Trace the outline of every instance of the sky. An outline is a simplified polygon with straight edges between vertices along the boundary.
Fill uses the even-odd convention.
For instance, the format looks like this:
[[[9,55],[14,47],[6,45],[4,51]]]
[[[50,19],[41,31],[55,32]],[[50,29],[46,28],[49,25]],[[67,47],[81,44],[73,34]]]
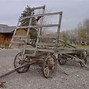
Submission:
[[[13,26],[16,26],[19,18],[22,12],[25,8],[27,5],[31,7],[46,5],[46,11],[49,12],[63,11],[62,25],[61,28],[63,30],[69,30],[74,29],[81,23],[86,19],[89,19],[89,0],[0,0],[0,24],[5,24]]]

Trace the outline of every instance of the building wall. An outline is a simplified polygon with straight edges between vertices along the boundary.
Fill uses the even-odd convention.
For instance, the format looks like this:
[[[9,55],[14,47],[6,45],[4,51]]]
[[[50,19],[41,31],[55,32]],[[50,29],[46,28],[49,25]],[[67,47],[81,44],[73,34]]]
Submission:
[[[16,35],[25,36],[27,34],[27,30],[24,28],[19,28],[18,30],[17,28]]]
[[[4,44],[4,42],[5,38],[3,34],[0,33],[0,44]]]
[[[5,44],[9,44],[12,38],[13,34],[14,33],[0,33],[0,45]],[[19,28],[18,30],[17,28],[16,35],[22,36],[26,36],[27,32],[27,30],[23,28]],[[18,41],[19,43],[20,39],[16,38],[14,38],[14,41]],[[15,45],[18,46],[18,44],[13,44],[15,47]]]
[[[0,44],[2,44],[9,43],[12,37],[13,33],[0,33]]]

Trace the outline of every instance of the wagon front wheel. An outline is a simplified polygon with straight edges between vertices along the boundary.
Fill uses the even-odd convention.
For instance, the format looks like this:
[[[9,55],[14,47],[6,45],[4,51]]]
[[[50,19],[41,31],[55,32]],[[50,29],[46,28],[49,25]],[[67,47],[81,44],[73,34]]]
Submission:
[[[21,52],[20,52],[15,56],[14,63],[14,68],[17,68],[21,66],[27,62],[28,61],[27,58],[23,58]],[[21,68],[17,70],[15,70],[19,73],[24,73],[28,71],[30,66],[28,65],[26,66]]]
[[[53,77],[54,72],[57,72],[55,71],[57,67],[57,62],[55,56],[51,55],[50,55],[45,58],[47,59],[44,59],[44,61],[42,71],[45,78],[48,78]]]

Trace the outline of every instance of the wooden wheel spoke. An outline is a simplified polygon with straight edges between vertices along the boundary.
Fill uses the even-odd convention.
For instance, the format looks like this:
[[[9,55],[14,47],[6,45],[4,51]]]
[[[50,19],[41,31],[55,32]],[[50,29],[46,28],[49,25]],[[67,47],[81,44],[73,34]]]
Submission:
[[[49,77],[51,76],[56,68],[55,65],[56,67],[56,59],[54,58],[50,55],[45,59],[43,67],[43,73],[44,77],[48,78]]]
[[[19,61],[23,60],[22,59],[18,57]]]
[[[45,67],[44,70],[45,75],[48,76],[49,76],[49,71],[50,71],[48,67]]]
[[[18,53],[15,58],[14,61],[14,67],[16,68],[21,66],[26,63],[28,59],[26,58],[22,58],[21,53]],[[28,66],[30,65],[26,66],[17,70],[18,73],[22,73],[27,72],[30,66]]]

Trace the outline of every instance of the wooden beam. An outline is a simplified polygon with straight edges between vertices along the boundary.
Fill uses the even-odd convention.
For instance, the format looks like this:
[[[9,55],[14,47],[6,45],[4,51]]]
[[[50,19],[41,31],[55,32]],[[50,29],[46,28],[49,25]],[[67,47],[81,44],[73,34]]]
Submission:
[[[41,16],[46,16],[55,15],[59,15],[60,14],[61,16],[62,12],[63,11],[59,12],[50,13],[38,14],[34,15],[23,17],[21,17],[20,20],[24,20],[24,19],[36,17]]]
[[[58,37],[54,36],[38,36],[38,38],[45,38],[56,39]]]
[[[71,48],[76,48],[76,47],[72,45],[67,43],[62,40],[59,39],[60,42],[65,43],[63,44],[73,47]]]
[[[54,43],[37,43],[37,45],[42,46],[51,46],[55,47],[56,44]]]
[[[50,24],[46,25],[41,25],[29,26],[19,26],[16,28],[36,28],[49,27],[56,27],[60,25],[58,24]]]
[[[12,37],[17,38],[27,38],[27,36],[25,36],[15,35]]]
[[[25,44],[27,43],[23,42],[11,41],[11,43],[16,44]]]
[[[45,5],[43,6],[36,7],[30,8],[33,10],[41,9],[45,9]]]
[[[55,53],[55,51],[54,50],[46,49],[38,49],[38,51],[46,52]]]
[[[19,69],[20,69],[27,66],[27,65],[31,65],[35,62],[31,63],[26,63],[22,65],[19,67],[15,68],[8,72],[0,76],[0,78],[2,78],[8,75],[13,73]]]

